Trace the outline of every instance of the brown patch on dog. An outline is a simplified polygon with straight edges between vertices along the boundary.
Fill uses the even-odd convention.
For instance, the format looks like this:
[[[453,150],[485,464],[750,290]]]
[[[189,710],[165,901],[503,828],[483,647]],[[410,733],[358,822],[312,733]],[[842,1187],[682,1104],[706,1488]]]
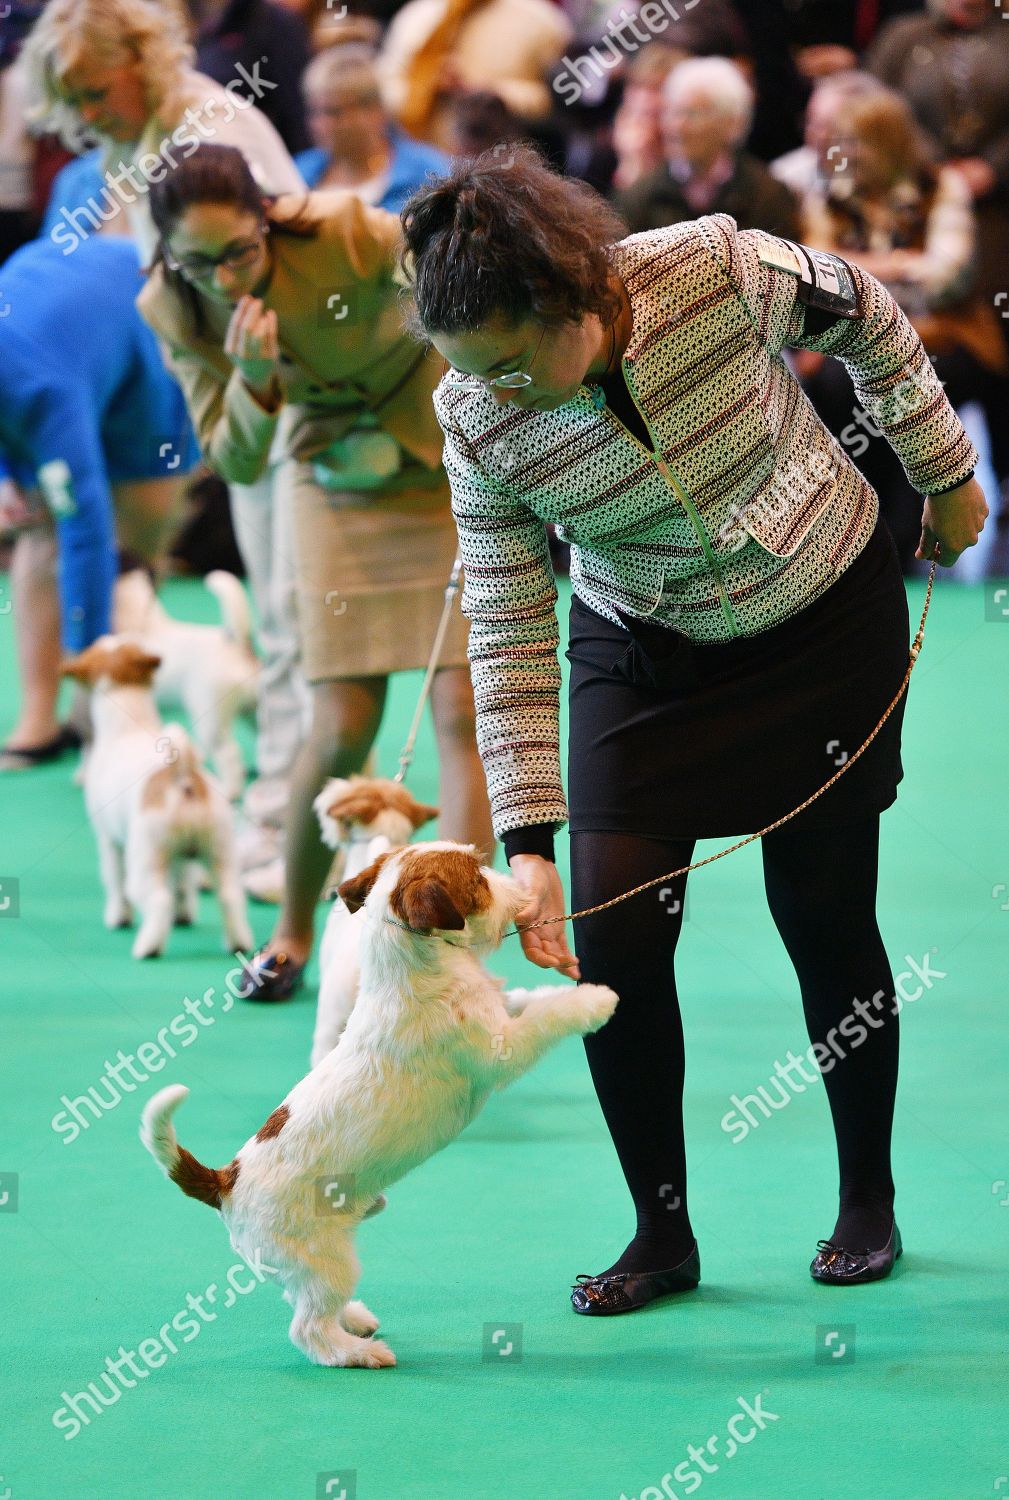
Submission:
[[[132,642],[117,640],[113,637],[103,637],[77,655],[64,661],[61,669],[63,674],[92,685],[104,677],[119,685],[149,686],[161,659]]]
[[[403,856],[400,876],[390,898],[391,909],[407,926],[423,930],[435,929],[463,930],[467,917],[486,909],[493,900],[488,882],[482,873],[479,858],[460,849],[409,853]]]
[[[351,913],[358,911],[364,904],[381,871],[383,864],[396,851],[384,851],[373,862],[357,875],[341,883],[337,889],[337,893]]]
[[[224,1199],[233,1191],[241,1167],[237,1158],[222,1169],[212,1169],[197,1160],[187,1149],[178,1146],[178,1160],[169,1171],[169,1177],[186,1194],[220,1211]]]
[[[257,1132],[255,1139],[259,1141],[265,1141],[273,1139],[279,1135],[290,1116],[290,1108],[285,1104],[281,1104],[271,1114]]]
[[[335,820],[358,824],[365,827],[371,824],[384,809],[393,809],[408,818],[413,828],[418,829],[438,814],[438,808],[418,802],[402,784],[382,778],[352,778],[349,789],[334,800],[328,809],[329,816]]]
[[[185,797],[197,802],[210,802],[210,787],[202,773],[198,759],[191,747],[182,747],[177,762],[151,774],[145,783],[141,794],[140,805],[143,809],[162,808],[166,805],[170,791],[175,787]]]

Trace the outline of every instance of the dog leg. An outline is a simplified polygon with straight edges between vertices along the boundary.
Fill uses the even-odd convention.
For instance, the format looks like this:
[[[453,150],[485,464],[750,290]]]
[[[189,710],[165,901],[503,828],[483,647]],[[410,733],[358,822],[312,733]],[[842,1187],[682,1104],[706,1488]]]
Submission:
[[[195,861],[187,861],[179,869],[176,875],[174,925],[179,926],[191,926],[196,924],[198,913],[198,894],[201,885],[202,869]]]
[[[142,901],[138,900],[142,916],[141,924],[132,948],[132,956],[139,959],[160,956],[165,950],[172,923],[174,907],[174,894],[166,871],[151,871],[146,881]]]
[[[493,1037],[488,1069],[497,1088],[504,1087],[528,1069],[556,1042],[569,1035],[583,1035],[600,1029],[614,1012],[617,1002],[616,993],[604,986],[584,984],[564,987],[541,987],[530,992],[520,1013],[507,1019],[500,1032]]]
[[[237,741],[230,731],[230,724],[221,727],[211,750],[211,755],[226,796],[232,803],[240,800],[244,791],[246,778],[245,767]]]
[[[367,1308],[350,1298],[360,1273],[360,1264],[351,1239],[343,1232],[335,1232],[328,1237],[322,1254],[312,1263],[309,1279],[302,1281],[293,1300],[294,1314],[290,1327],[291,1341],[313,1362],[324,1366],[375,1368],[394,1365],[397,1359],[385,1342],[361,1336],[357,1329],[370,1322],[378,1326]]]
[[[234,852],[233,842],[229,831],[222,837],[218,837],[212,868],[213,880],[221,909],[226,947],[229,952],[251,950],[253,946],[253,935],[248,921],[245,896]]]
[[[379,1319],[361,1302],[357,1300],[351,1300],[345,1306],[340,1316],[341,1324],[348,1333],[361,1337],[367,1337],[373,1334],[379,1326]]]
[[[110,929],[128,927],[133,919],[125,891],[123,851],[105,834],[96,830],[101,878],[105,892],[104,925]]]

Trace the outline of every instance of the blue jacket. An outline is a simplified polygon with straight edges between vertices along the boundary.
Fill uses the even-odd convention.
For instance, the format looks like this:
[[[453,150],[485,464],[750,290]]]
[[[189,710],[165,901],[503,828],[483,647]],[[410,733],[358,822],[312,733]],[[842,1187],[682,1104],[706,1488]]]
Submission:
[[[451,158],[433,146],[416,141],[392,126],[388,133],[393,148],[388,186],[376,206],[397,214],[413,194],[424,182],[428,175],[442,176],[450,170],[452,163]],[[320,148],[313,148],[296,155],[295,161],[309,188],[317,187],[331,161],[331,154]]]
[[[187,474],[199,456],[180,389],[165,367],[156,339],[133,304],[142,284],[137,250],[129,239],[97,235],[84,240],[70,256],[47,239],[37,239],[19,249],[0,269],[0,468],[25,487],[39,485],[56,520],[59,549],[59,582],[64,649],[78,651],[110,629],[112,588],[117,566],[112,486],[116,481]]]

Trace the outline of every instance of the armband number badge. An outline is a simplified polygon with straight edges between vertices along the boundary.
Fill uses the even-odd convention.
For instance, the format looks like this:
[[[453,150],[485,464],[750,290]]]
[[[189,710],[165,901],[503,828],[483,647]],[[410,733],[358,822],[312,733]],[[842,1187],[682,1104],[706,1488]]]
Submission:
[[[838,256],[790,241],[782,241],[759,252],[762,262],[799,276],[797,296],[806,305],[820,309],[839,318],[858,318],[862,316],[861,300],[850,265]]]

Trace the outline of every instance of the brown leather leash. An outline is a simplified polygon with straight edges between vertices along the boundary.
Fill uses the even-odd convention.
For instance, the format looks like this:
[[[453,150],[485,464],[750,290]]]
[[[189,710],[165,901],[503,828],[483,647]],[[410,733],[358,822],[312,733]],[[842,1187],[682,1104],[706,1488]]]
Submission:
[[[900,687],[873,730],[862,744],[820,788],[793,810],[769,825],[739,841],[701,860],[659,876],[605,902],[563,916],[544,919],[513,930],[508,936],[516,935],[550,925],[576,920],[610,908],[656,885],[667,884],[675,878],[714,862],[763,837],[792,819],[825,793],[855,763],[877,736],[905,692],[922,645],[939,555],[938,542],[933,553],[919,629],[909,649],[909,663]]]

